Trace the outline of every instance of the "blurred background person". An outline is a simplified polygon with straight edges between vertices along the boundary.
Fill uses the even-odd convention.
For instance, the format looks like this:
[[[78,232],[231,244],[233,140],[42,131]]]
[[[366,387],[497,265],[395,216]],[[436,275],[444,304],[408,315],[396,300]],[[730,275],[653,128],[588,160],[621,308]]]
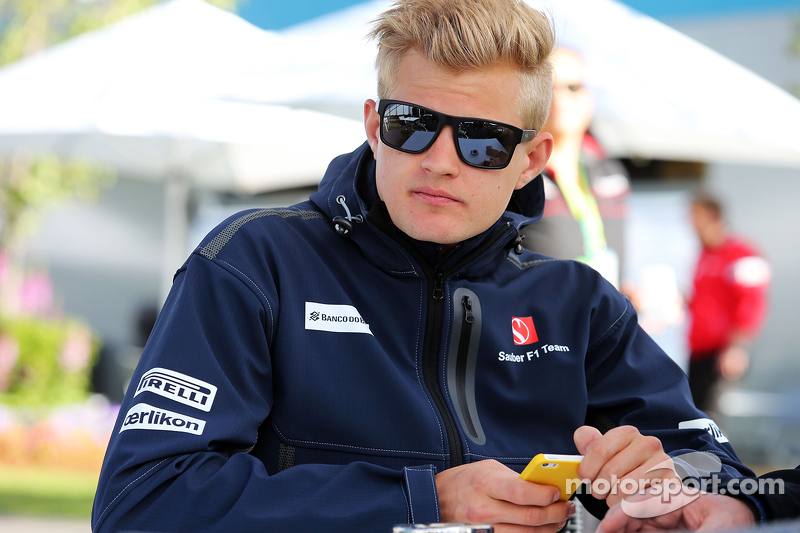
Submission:
[[[748,369],[750,348],[760,333],[767,314],[767,292],[771,277],[768,263],[749,242],[728,232],[720,201],[707,194],[699,194],[691,203],[691,221],[702,248],[695,268],[693,292],[688,302],[690,318],[688,343],[690,354],[688,377],[692,394],[697,407],[706,412],[714,410],[717,385],[723,380],[728,381],[740,379]]]
[[[622,163],[606,157],[604,150],[588,131],[594,110],[594,98],[586,83],[586,67],[583,58],[575,51],[561,47],[552,54],[555,71],[555,87],[550,113],[543,131],[551,133],[554,139],[554,148],[545,170],[546,206],[542,220],[525,228],[523,245],[531,250],[560,259],[577,259],[589,263],[614,285],[619,287],[621,266],[624,260],[624,222],[626,215],[626,201],[630,193],[629,179]]]

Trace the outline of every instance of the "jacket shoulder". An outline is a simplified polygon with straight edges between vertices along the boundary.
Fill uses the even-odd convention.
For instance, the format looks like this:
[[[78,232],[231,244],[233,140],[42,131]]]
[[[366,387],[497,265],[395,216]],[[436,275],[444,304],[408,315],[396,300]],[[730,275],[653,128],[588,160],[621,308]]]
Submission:
[[[733,258],[752,256],[760,256],[761,254],[752,243],[739,236],[729,236],[723,245],[723,253]]]
[[[217,226],[213,231],[208,234],[198,247],[197,253],[207,259],[214,259],[229,244],[240,236],[246,239],[246,235],[255,232],[263,232],[265,225],[280,224],[284,221],[310,221],[316,219],[327,219],[326,215],[319,211],[314,209],[309,202],[290,207],[257,209],[242,211],[230,217]],[[260,221],[262,224],[254,225],[254,221]]]

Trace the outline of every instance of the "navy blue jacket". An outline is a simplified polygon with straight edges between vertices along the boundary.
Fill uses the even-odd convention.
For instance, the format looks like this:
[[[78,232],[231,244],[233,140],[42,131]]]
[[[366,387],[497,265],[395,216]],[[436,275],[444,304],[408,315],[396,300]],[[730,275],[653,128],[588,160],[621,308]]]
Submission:
[[[520,472],[535,453],[577,453],[572,438],[575,428],[588,423],[604,430],[620,425],[634,425],[643,433],[659,437],[666,451],[707,450],[721,457],[726,476],[747,475],[724,436],[693,405],[684,374],[638,326],[632,304],[592,269],[578,262],[552,259],[514,246],[521,227],[540,218],[544,201],[541,177],[513,195],[511,207],[494,226],[441,257],[439,246],[412,240],[394,227],[375,190],[373,154],[367,145],[334,160],[311,200],[285,209],[252,210],[231,217],[203,240],[179,271],[127,392],[108,448],[93,509],[93,531],[121,531],[389,531],[396,523],[440,521],[434,474],[453,465],[493,458]],[[353,230],[349,238],[338,235],[331,220],[350,212]]]

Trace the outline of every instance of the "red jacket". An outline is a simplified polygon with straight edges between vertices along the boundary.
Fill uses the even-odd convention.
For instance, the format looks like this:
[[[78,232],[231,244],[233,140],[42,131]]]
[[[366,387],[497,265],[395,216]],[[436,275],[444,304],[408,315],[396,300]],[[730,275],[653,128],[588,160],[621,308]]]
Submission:
[[[759,334],[765,318],[767,307],[766,294],[770,279],[770,270],[766,261],[748,244],[734,237],[727,237],[723,244],[715,248],[704,248],[697,263],[694,281],[694,292],[689,305],[691,316],[689,335],[689,347],[694,361],[726,348],[730,343],[735,332],[742,332],[749,335]]]

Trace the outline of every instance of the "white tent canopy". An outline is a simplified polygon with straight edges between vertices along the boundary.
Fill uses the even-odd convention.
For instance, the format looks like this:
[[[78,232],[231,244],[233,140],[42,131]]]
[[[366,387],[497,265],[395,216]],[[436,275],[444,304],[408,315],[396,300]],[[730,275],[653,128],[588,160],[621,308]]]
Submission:
[[[111,26],[80,37],[0,71],[0,154],[23,147],[49,149],[68,155],[87,155],[106,161],[125,172],[156,180],[178,174],[190,177],[194,183],[229,190],[253,191],[316,183],[330,158],[353,149],[365,139],[361,122],[364,99],[376,98],[375,45],[366,39],[370,21],[392,4],[390,0],[370,1],[278,32],[262,31],[232,14],[197,0],[171,0]],[[586,56],[597,108],[592,129],[610,153],[617,156],[800,166],[800,101],[756,75],[672,29],[613,0],[527,0],[552,15],[559,44],[575,48]]]
[[[548,12],[554,21],[558,44],[579,50],[588,60],[588,81],[595,93],[596,109],[593,132],[612,155],[658,159],[713,161],[799,167],[800,159],[800,101],[764,79],[680,33],[613,0],[528,0],[529,4]],[[376,98],[376,82],[373,66],[376,45],[363,37],[369,32],[369,22],[393,3],[389,0],[374,0],[304,23],[278,33],[289,44],[286,54],[273,64],[279,84],[265,83],[239,84],[236,97],[246,101],[264,101],[302,106],[358,118],[365,98]]]
[[[0,71],[0,155],[22,150],[48,150],[61,155],[88,157],[109,165],[130,176],[161,181],[178,175],[198,186],[231,191],[256,192],[317,184],[332,157],[355,149],[365,138],[361,121],[266,103],[235,102],[228,99],[231,87],[249,76],[255,67],[275,70],[270,58],[279,58],[285,46],[280,36],[256,28],[234,15],[197,0],[175,0],[156,6],[106,28],[76,38]]]
[[[91,32],[0,70],[0,157],[27,151],[48,151],[62,156],[89,158],[113,167],[128,177],[166,182],[163,288],[165,294],[176,268],[184,261],[186,250],[189,192],[192,187],[250,193],[317,185],[332,158],[357,148],[365,139],[361,121],[263,102],[232,101],[229,96],[255,72],[278,85],[275,75],[286,46],[281,36],[254,27],[242,19],[199,0],[174,0],[158,5],[98,31]]]
[[[606,0],[529,0],[529,3],[553,10],[559,43],[577,50],[586,57],[589,79],[594,89],[597,106],[593,129],[611,153],[665,159],[771,164],[800,167],[800,130],[793,126],[800,117],[800,100],[741,66],[675,30],[622,4]]]

